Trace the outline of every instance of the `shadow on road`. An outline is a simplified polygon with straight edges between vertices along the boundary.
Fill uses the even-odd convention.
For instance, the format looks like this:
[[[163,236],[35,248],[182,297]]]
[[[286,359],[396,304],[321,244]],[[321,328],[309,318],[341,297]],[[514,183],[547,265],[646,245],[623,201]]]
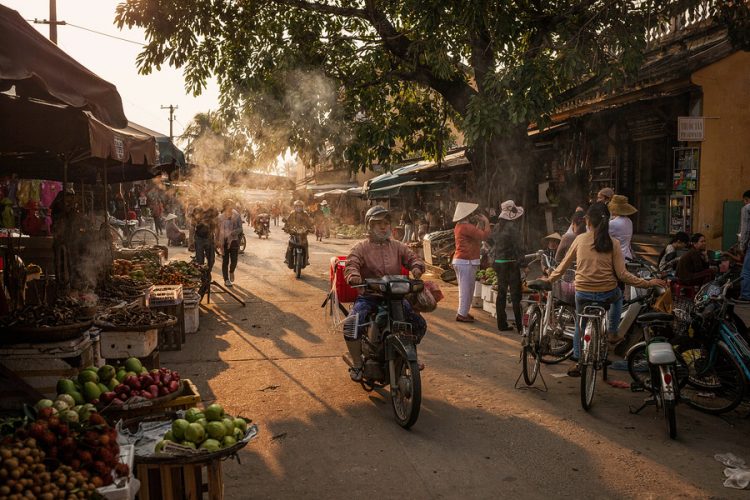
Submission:
[[[260,423],[262,435],[241,452],[242,465],[227,462],[224,471],[234,488],[226,489],[227,498],[243,498],[243,492],[257,492],[258,496],[284,498],[344,498],[365,495],[372,498],[556,498],[576,495],[578,482],[585,481],[585,492],[596,492],[599,498],[620,497],[620,493],[609,485],[599,466],[586,450],[530,420],[513,416],[498,417],[478,408],[460,408],[439,400],[429,399],[424,402],[420,420],[411,431],[405,431],[392,421],[390,404],[349,405],[334,412],[326,411],[306,414],[304,419],[289,417],[277,419],[267,424]],[[533,436],[524,446],[519,446],[526,436]]]

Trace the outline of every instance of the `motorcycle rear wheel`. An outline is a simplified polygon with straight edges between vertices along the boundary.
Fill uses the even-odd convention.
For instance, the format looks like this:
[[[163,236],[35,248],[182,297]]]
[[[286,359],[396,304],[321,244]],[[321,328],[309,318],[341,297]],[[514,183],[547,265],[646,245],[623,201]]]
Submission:
[[[394,360],[395,366],[396,381],[390,381],[390,388],[392,405],[395,419],[401,427],[408,429],[416,423],[420,412],[421,402],[421,377],[417,361],[410,361],[401,355]]]
[[[542,349],[541,356],[541,362],[547,364],[555,364],[563,361],[571,357],[573,353],[573,339],[565,336],[555,337],[553,332],[548,332],[545,339],[546,347]],[[558,328],[563,331],[567,328],[575,328],[575,311],[570,305],[561,305],[557,316]]]

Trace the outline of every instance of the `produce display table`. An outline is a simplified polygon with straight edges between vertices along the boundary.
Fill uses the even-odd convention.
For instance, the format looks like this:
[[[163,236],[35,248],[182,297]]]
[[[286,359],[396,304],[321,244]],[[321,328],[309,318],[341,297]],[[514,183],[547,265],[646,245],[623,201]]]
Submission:
[[[176,500],[181,499],[194,500],[203,498],[205,491],[210,500],[223,500],[224,491],[221,458],[217,458],[203,462],[184,464],[155,464],[139,463],[136,456],[136,475],[141,483],[141,490],[138,497],[142,500],[160,499],[167,500]]]
[[[2,365],[40,393],[48,397],[54,397],[56,393],[56,384],[58,379],[77,375],[81,368],[95,364],[97,356],[99,337],[85,332],[80,337],[62,342],[31,344],[19,344],[0,347],[0,357]]]

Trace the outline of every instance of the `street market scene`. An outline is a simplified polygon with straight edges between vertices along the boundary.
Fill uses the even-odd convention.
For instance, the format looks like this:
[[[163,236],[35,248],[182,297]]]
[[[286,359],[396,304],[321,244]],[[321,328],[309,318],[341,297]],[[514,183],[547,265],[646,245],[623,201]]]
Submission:
[[[113,500],[291,498],[746,498],[750,487],[750,104],[750,2],[715,0],[420,3],[367,0],[168,1],[158,0],[0,0],[0,499],[104,498]]]

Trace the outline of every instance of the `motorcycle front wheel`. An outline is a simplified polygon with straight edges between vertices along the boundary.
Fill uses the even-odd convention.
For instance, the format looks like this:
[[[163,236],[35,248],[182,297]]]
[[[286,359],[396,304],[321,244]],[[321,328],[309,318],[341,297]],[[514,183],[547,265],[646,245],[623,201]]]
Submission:
[[[301,279],[302,262],[303,258],[300,254],[296,253],[295,252],[294,264],[295,274],[297,279]]]
[[[390,381],[390,388],[392,404],[396,421],[403,428],[408,429],[415,424],[418,418],[421,404],[421,378],[417,361],[410,361],[399,354],[397,358],[392,361],[395,365],[395,380]]]

